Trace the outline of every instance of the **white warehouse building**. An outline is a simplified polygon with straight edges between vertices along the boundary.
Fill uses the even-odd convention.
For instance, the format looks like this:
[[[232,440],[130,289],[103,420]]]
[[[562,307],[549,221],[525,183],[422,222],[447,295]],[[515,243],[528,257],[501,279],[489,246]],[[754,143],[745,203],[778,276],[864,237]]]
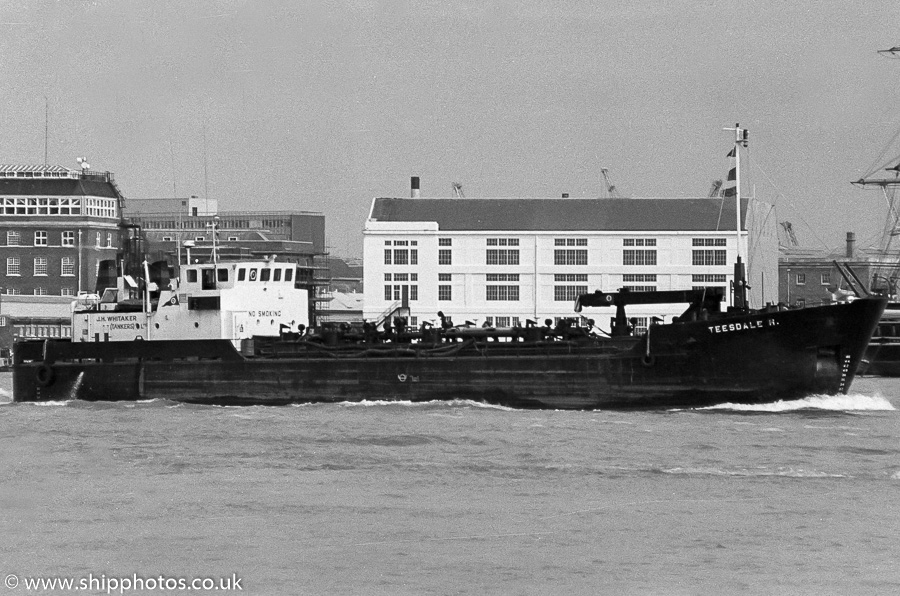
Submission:
[[[502,327],[574,317],[575,296],[597,290],[609,292],[628,287],[634,291],[688,289],[713,286],[725,288],[729,304],[738,244],[734,199],[589,199],[559,198],[531,199],[419,198],[415,189],[413,198],[374,198],[364,230],[364,320],[379,321],[407,301],[411,326],[428,321],[439,325],[439,310],[458,324],[470,321],[478,325]],[[777,300],[777,232],[773,206],[746,198],[742,201],[741,254],[748,271],[750,305],[755,308]],[[668,321],[685,310],[686,305],[636,305],[628,308],[628,318],[635,317],[639,331],[655,316]],[[579,315],[594,320],[597,328],[609,333],[614,309],[591,308]]]

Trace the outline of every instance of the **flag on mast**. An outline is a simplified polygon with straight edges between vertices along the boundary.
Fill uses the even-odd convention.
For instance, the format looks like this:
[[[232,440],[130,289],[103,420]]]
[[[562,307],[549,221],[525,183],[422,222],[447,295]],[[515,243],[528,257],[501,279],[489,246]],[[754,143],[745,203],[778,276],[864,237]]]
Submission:
[[[731,165],[728,173],[723,195],[726,198],[733,198],[737,195],[736,180],[736,147],[733,147],[727,156],[731,159]]]

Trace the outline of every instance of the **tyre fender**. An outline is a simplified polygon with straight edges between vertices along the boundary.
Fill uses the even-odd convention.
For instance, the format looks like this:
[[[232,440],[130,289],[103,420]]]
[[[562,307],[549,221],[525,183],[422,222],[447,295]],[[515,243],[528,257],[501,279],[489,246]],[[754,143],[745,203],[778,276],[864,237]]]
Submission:
[[[55,370],[48,364],[44,363],[37,368],[35,374],[35,379],[38,385],[42,387],[48,387],[53,384],[55,377]]]

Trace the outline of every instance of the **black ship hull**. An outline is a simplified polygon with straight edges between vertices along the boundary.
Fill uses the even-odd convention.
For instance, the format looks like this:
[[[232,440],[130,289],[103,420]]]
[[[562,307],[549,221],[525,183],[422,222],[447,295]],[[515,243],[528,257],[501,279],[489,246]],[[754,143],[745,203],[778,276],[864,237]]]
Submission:
[[[164,400],[221,405],[281,404],[372,400],[415,401],[469,399],[516,407],[573,409],[699,406],[724,402],[757,403],[848,391],[885,304],[884,300],[864,299],[850,303],[803,309],[728,315],[712,320],[651,326],[648,336],[619,338],[586,338],[575,341],[501,341],[477,338],[448,344],[314,346],[298,341],[275,342],[264,355],[244,357],[226,341],[151,341],[80,343],[52,341],[17,343],[13,360],[14,401],[70,400]]]

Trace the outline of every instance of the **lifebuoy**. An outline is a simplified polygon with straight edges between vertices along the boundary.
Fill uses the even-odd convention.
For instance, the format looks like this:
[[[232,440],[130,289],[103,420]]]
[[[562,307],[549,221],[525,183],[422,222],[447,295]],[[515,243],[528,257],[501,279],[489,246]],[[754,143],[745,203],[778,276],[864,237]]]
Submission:
[[[51,366],[47,364],[41,364],[37,369],[35,373],[35,378],[38,385],[42,387],[46,387],[51,386],[55,379],[55,372]]]
[[[646,367],[651,367],[655,366],[656,362],[656,356],[652,354],[645,354],[641,360],[642,365]]]

